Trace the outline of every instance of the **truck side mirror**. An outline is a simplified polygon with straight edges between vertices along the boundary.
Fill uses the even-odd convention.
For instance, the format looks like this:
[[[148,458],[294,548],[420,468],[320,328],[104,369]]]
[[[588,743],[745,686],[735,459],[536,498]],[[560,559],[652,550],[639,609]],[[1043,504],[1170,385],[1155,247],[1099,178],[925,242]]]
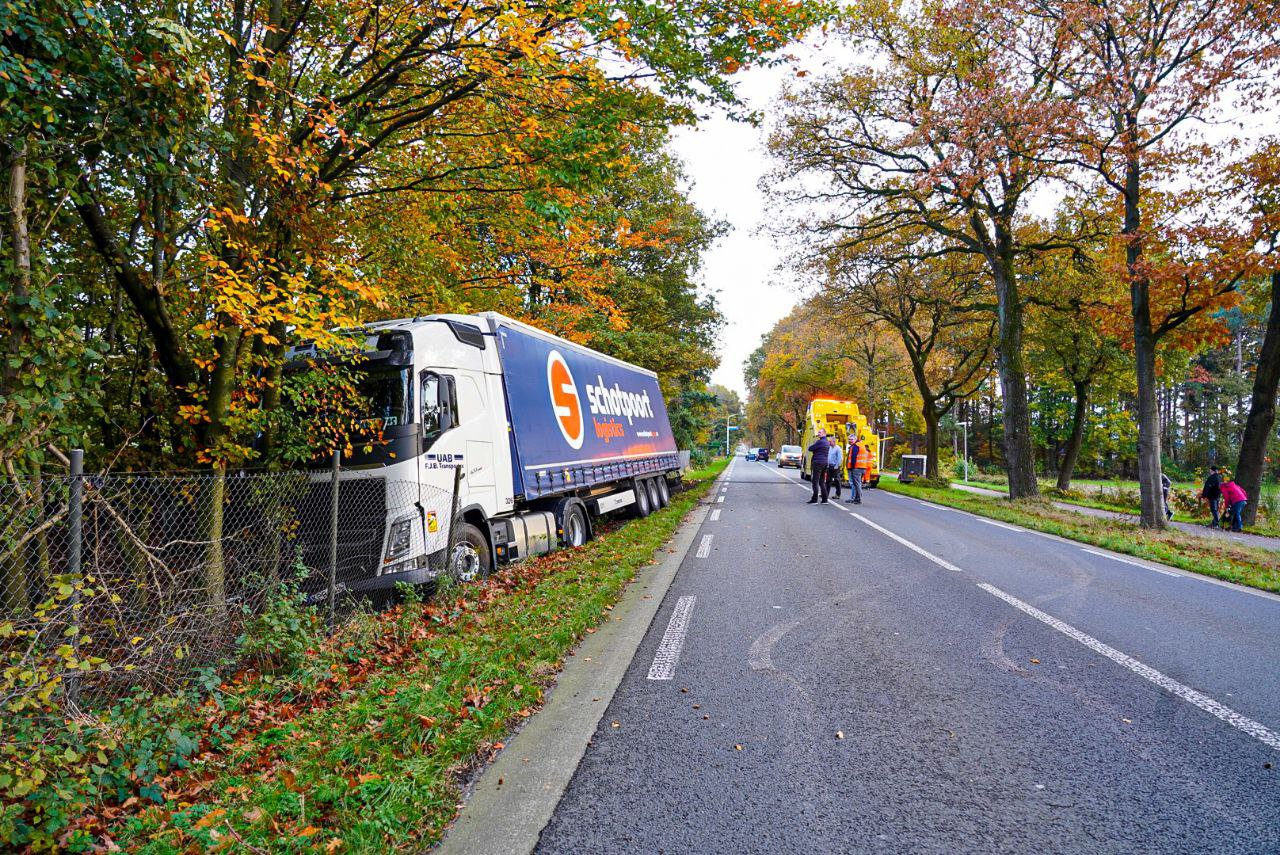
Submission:
[[[454,378],[450,376],[443,376],[438,386],[439,420],[439,430],[443,433],[456,425],[455,400],[456,402],[455,383]]]

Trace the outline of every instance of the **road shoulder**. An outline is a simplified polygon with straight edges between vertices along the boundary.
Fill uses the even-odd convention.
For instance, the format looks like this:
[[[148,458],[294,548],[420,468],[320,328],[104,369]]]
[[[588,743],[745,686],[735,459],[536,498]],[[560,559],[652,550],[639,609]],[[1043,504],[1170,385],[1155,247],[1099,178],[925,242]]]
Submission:
[[[657,552],[658,563],[638,573],[612,611],[609,619],[568,657],[544,705],[507,744],[475,782],[467,803],[435,851],[444,855],[480,855],[484,853],[531,853],[577,768],[602,717],[630,665],[708,513],[711,493],[688,514],[668,544]]]

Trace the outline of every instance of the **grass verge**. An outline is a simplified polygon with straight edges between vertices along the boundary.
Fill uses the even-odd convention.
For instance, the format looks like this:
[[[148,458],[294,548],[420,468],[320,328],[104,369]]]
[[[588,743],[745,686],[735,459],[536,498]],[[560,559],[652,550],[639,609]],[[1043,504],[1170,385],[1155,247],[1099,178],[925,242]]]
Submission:
[[[1051,500],[1060,503],[1133,516],[1140,515],[1136,482],[1075,481],[1070,496],[1056,495],[1054,482],[1040,481],[1041,493]],[[1176,483],[1173,489],[1179,491],[1181,500],[1175,502],[1175,521],[1194,524],[1208,524],[1210,516],[1206,508],[1196,502],[1199,488],[1192,484]],[[1271,537],[1280,537],[1280,525],[1263,516],[1264,510],[1260,508],[1257,522],[1248,528],[1248,533]],[[972,486],[993,490],[1008,495],[1007,481],[995,480],[979,480],[971,477],[970,482]],[[1109,500],[1112,496],[1132,494],[1130,501]],[[1112,492],[1091,492],[1091,487],[1111,488]]]
[[[1152,561],[1273,592],[1280,592],[1280,556],[1268,550],[1240,545],[1231,540],[1196,537],[1176,530],[1153,532],[1122,521],[1092,517],[1054,507],[1046,501],[1014,502],[1001,498],[983,496],[952,489],[934,489],[902,484],[893,479],[882,479],[880,487],[889,491],[962,510]]]
[[[728,461],[720,461],[685,478],[689,488],[673,496],[669,507],[645,519],[610,525],[588,545],[513,565],[487,583],[442,590],[428,603],[410,601],[377,614],[361,615],[307,651],[304,664],[287,673],[242,672],[194,712],[202,748],[183,770],[156,781],[164,803],[146,806],[136,797],[85,813],[67,839],[155,854],[217,849],[263,852],[346,852],[421,851],[435,842],[458,809],[458,784],[465,773],[500,749],[503,736],[540,706],[544,690],[575,643],[604,619],[638,569],[654,562],[653,552],[667,541]]]

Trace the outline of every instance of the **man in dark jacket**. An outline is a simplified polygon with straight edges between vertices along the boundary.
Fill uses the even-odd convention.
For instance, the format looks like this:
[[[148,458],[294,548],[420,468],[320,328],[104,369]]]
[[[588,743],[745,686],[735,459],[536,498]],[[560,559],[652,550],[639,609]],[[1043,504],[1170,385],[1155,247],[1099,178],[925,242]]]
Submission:
[[[1211,466],[1209,472],[1202,489],[1201,497],[1208,503],[1212,518],[1210,526],[1216,528],[1220,525],[1219,504],[1221,493],[1222,480],[1217,466]]]
[[[813,487],[812,496],[808,503],[818,503],[821,492],[821,503],[828,503],[829,483],[827,476],[828,462],[828,455],[831,445],[827,440],[825,429],[818,429],[816,441],[809,446],[808,450],[811,454],[810,465],[810,475]]]

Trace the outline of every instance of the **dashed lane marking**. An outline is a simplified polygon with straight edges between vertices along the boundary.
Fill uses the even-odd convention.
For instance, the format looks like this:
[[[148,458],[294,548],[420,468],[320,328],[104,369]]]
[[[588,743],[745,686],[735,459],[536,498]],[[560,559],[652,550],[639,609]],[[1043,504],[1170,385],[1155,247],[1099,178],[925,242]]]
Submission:
[[[704,558],[708,557],[714,536],[713,534],[708,534],[703,536],[695,557]]]
[[[725,498],[725,495],[721,495],[716,498],[717,503],[723,503]]]
[[[978,583],[979,587],[1034,618],[1053,628],[1185,701],[1231,725],[1273,749],[1280,750],[1280,736],[1260,723],[1237,712],[1204,694],[1180,683],[1149,666],[1105,644],[1058,619],[1026,603],[987,583]]]
[[[691,614],[696,601],[695,596],[682,596],[677,602],[648,674],[648,680],[669,680],[673,678],[677,666],[689,625]]]
[[[1102,552],[1082,547],[1082,551],[1089,554],[1106,558],[1116,561],[1156,572],[1165,575],[1179,578],[1183,578],[1182,574],[1160,568],[1154,567],[1150,565]]]
[[[719,521],[721,513],[721,509],[716,509],[712,511],[710,517],[710,521],[714,522]]]

